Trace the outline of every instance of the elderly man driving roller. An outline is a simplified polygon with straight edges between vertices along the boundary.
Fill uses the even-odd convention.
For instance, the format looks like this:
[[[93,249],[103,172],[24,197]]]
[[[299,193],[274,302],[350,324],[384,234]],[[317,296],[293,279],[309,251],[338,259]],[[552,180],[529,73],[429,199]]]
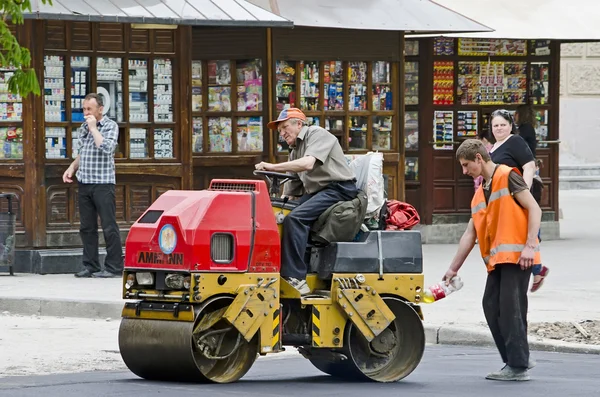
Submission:
[[[317,126],[307,126],[305,113],[296,108],[283,109],[277,119],[267,124],[269,129],[277,129],[280,135],[290,147],[289,161],[276,164],[264,162],[254,165],[257,170],[289,173],[298,176],[298,180],[290,181],[284,185],[284,196],[299,197],[298,206],[284,219],[283,226],[281,270],[282,277],[303,295],[310,293],[310,289],[305,281],[308,267],[304,257],[309,237],[310,228],[322,213],[337,202],[353,200],[358,194],[354,173],[349,167],[337,138],[325,129]]]

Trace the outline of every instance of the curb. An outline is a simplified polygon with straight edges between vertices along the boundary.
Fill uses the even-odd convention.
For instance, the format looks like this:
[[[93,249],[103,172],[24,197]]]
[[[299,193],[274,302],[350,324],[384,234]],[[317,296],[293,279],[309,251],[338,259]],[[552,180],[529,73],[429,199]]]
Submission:
[[[0,312],[7,312],[11,314],[62,317],[71,317],[97,319],[117,319],[121,317],[123,302],[76,301],[53,299],[40,299],[9,297],[0,297]],[[450,326],[431,325],[425,324],[424,327],[427,344],[491,347],[495,346],[489,330],[484,327],[478,327],[462,328],[454,325]],[[593,354],[600,355],[600,345],[589,345],[538,338],[530,336],[529,340],[530,350],[566,353]]]

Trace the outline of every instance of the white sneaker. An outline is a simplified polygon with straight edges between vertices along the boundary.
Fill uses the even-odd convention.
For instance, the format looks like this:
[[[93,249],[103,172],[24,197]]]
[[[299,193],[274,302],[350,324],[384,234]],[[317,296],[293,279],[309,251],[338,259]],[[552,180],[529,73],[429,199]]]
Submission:
[[[301,295],[305,295],[311,293],[310,289],[305,280],[301,280],[291,277],[286,277],[285,280],[294,288],[298,291],[299,291]]]

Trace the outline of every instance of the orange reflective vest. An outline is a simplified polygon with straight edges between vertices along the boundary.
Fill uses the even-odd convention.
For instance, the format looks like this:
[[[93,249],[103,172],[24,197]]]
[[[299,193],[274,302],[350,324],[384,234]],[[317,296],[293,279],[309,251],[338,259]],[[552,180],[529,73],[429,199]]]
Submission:
[[[483,185],[478,188],[472,200],[471,207],[472,216],[482,257],[489,273],[493,271],[496,264],[508,263],[517,264],[527,241],[528,229],[528,211],[521,207],[510,193],[509,186],[509,175],[512,170],[519,171],[505,165],[499,165],[493,175],[491,193],[487,204],[485,200]],[[540,265],[541,261],[538,243],[535,249],[534,263]]]

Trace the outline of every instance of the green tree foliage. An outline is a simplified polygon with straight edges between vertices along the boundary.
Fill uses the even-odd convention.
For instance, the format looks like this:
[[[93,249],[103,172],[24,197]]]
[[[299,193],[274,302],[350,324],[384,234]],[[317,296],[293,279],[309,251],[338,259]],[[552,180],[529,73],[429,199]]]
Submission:
[[[2,19],[0,21],[0,67],[15,69],[13,76],[9,79],[8,86],[9,91],[14,94],[18,94],[25,97],[31,93],[38,95],[40,94],[40,88],[35,71],[31,66],[31,56],[29,50],[19,45],[17,39],[12,33],[9,28],[8,23],[19,25],[23,23],[23,13],[27,12],[31,12],[31,0],[0,0],[0,14]],[[48,4],[52,5],[52,0],[40,0],[44,4]]]

